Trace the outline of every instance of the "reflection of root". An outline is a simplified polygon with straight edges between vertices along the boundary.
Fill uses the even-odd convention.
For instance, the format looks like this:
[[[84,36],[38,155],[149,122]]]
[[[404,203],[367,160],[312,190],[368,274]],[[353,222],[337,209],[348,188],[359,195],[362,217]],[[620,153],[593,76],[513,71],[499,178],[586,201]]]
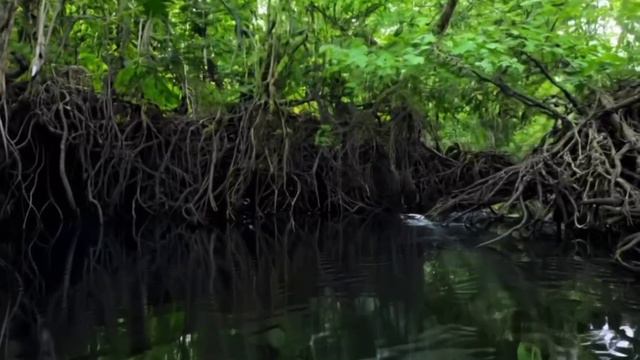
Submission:
[[[573,246],[573,250],[572,251],[574,255],[579,255],[583,254],[590,255],[591,253],[591,247],[589,242],[582,239],[574,239],[570,242]],[[584,248],[584,252],[580,250]]]
[[[0,257],[0,269],[2,274],[6,274],[7,278],[1,279],[7,288],[0,288],[0,294],[2,294],[2,298],[0,301],[0,315],[3,319],[0,325],[0,349],[4,349],[7,344],[9,336],[9,326],[11,321],[18,311],[18,309],[22,301],[24,291],[22,279],[18,273]],[[11,290],[11,296],[2,292]],[[15,282],[9,279],[11,277],[15,278]],[[12,287],[10,284],[13,282]]]
[[[501,237],[532,223],[532,221],[552,218],[575,230],[588,229],[625,231],[640,220],[640,121],[639,113],[640,95],[636,89],[634,94],[617,94],[617,101],[602,93],[598,99],[598,107],[576,125],[566,127],[560,131],[551,135],[526,159],[521,163],[507,167],[496,173],[483,179],[456,193],[452,199],[441,201],[432,212],[442,214],[458,208],[473,209],[500,204],[500,208],[506,211],[517,211],[524,220]],[[617,258],[623,253],[636,248],[640,241],[636,234],[631,236],[618,243]]]

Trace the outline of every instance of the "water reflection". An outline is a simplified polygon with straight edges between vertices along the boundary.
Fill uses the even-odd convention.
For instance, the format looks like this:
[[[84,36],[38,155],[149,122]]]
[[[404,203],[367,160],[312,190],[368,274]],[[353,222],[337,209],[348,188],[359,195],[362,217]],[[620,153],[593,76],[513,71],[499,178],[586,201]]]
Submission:
[[[116,228],[106,232],[103,243],[115,245],[95,251],[93,263],[76,256],[71,268],[80,275],[45,297],[32,296],[31,305],[22,305],[3,353],[8,357],[33,358],[49,351],[49,358],[218,359],[480,359],[589,359],[638,358],[636,328],[640,315],[640,297],[630,274],[614,271],[607,263],[473,248],[470,244],[481,242],[484,235],[434,227],[407,227],[398,221],[378,219],[279,226],[278,222],[255,224],[253,229],[202,230],[159,223],[141,232],[133,247]]]

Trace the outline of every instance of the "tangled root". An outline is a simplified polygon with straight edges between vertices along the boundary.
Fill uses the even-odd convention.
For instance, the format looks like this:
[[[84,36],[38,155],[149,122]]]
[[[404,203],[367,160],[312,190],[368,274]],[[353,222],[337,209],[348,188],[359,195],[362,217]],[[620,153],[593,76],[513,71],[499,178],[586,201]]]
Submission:
[[[498,204],[506,211],[518,211],[522,216],[522,221],[499,239],[538,220],[555,220],[574,230],[614,230],[627,235],[617,245],[615,257],[626,265],[640,270],[640,266],[623,261],[623,254],[632,251],[639,251],[640,235],[634,229],[640,220],[640,87],[633,87],[611,95],[599,93],[593,101],[593,107],[578,123],[567,124],[551,133],[544,140],[523,162],[509,166],[455,193],[453,197],[443,200],[432,210],[432,214],[444,214],[460,208],[471,210]]]
[[[141,215],[167,214],[196,223],[210,223],[213,215],[220,214],[232,219],[244,210],[256,215],[272,213],[357,211],[388,206],[398,209],[405,207],[423,208],[460,183],[469,183],[494,171],[467,172],[465,165],[468,159],[449,157],[425,146],[421,140],[420,129],[424,120],[413,112],[387,109],[385,114],[367,110],[335,115],[330,121],[329,145],[317,142],[320,120],[308,115],[297,115],[285,109],[258,101],[240,104],[229,110],[221,110],[209,118],[197,120],[181,115],[165,116],[152,106],[134,104],[96,95],[82,87],[72,86],[53,79],[9,101],[7,129],[8,148],[2,154],[0,181],[8,191],[1,193],[0,219],[15,215],[23,218],[23,227],[31,220],[45,217],[63,219],[89,210],[101,218],[129,213],[134,222]]]

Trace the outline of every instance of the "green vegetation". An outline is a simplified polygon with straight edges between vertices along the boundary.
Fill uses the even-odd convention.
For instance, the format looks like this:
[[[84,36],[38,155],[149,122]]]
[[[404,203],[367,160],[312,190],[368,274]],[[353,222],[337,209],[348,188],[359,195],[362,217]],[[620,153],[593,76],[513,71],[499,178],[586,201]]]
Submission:
[[[549,221],[564,224],[563,236],[582,239],[585,231],[615,232],[620,238],[614,249],[616,259],[640,271],[640,263],[627,258],[640,242],[640,118],[640,3],[631,0],[423,1],[380,2],[364,1],[123,0],[99,2],[3,0],[0,23],[0,93],[4,107],[0,132],[5,162],[0,169],[0,197],[6,199],[0,218],[19,217],[25,229],[30,220],[75,218],[88,211],[103,220],[113,215],[130,214],[129,218],[166,215],[199,224],[246,215],[356,212],[382,208],[444,215],[494,206],[507,214],[521,214],[522,222],[504,234]]]
[[[81,66],[96,92],[112,87],[120,97],[136,102],[153,104],[164,110],[176,109],[182,100],[194,117],[205,117],[249,97],[287,111],[321,114],[340,112],[340,106],[379,109],[402,106],[418,113],[424,118],[425,140],[434,145],[458,143],[469,149],[501,149],[523,156],[552,126],[551,120],[538,110],[502,94],[499,88],[475,75],[475,71],[556,107],[568,106],[559,87],[553,85],[545,71],[579,100],[597,88],[605,88],[623,79],[635,77],[640,69],[629,64],[640,64],[640,3],[631,0],[493,1],[452,1],[418,0],[391,2],[370,0],[328,1],[158,0],[60,1],[2,0],[3,20],[14,19],[7,41],[0,42],[1,60],[5,70],[16,67],[10,52],[30,60],[42,55],[46,72],[59,72],[70,66]],[[326,124],[317,132],[317,143],[338,145],[328,137],[332,117],[321,117]],[[452,6],[452,17],[445,15]]]

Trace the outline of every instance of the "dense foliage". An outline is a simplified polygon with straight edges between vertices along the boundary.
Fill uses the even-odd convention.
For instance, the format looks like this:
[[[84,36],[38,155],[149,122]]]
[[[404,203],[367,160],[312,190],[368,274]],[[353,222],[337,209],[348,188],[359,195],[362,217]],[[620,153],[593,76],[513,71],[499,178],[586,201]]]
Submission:
[[[18,58],[34,59],[26,77],[37,70],[43,58],[46,71],[68,74],[69,66],[74,66],[74,77],[83,76],[99,92],[114,88],[119,97],[169,110],[181,108],[200,118],[246,98],[266,102],[273,108],[288,108],[296,112],[307,111],[327,115],[355,107],[380,109],[391,106],[404,106],[424,116],[429,143],[439,145],[457,142],[469,147],[507,149],[519,154],[530,148],[552,125],[547,115],[502,94],[500,88],[481,78],[496,79],[554,107],[572,106],[563,98],[561,87],[579,98],[614,81],[637,76],[640,68],[628,64],[640,64],[640,3],[632,0],[605,0],[451,1],[419,0],[391,2],[377,1],[245,0],[112,0],[106,1],[4,0],[1,5],[6,15],[15,10],[14,24],[1,56],[6,72],[16,68]],[[332,145],[332,117],[324,115],[315,142]],[[554,87],[551,77],[560,84]]]

